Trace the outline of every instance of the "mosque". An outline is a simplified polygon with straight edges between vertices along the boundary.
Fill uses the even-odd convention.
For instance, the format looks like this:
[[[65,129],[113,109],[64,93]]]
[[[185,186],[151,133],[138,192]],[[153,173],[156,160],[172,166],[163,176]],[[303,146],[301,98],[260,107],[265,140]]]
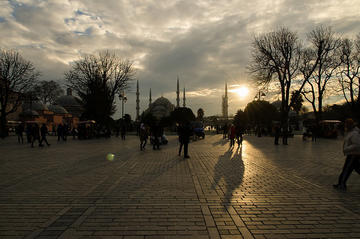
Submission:
[[[158,119],[162,119],[161,118],[170,116],[171,112],[176,108],[180,107],[180,95],[179,80],[179,76],[177,79],[176,102],[176,106],[171,103],[168,99],[162,96],[157,99],[153,102],[152,101],[151,90],[150,88],[149,95],[149,103],[148,107],[149,108],[144,111],[144,115],[150,113]],[[222,98],[222,117],[226,119],[228,118],[228,100],[227,83],[225,83],[225,93]],[[137,80],[136,99],[136,120],[139,120],[140,114],[140,102],[139,95],[140,97],[139,87],[139,83]],[[182,107],[186,107],[186,92],[184,87],[183,92],[183,98]]]

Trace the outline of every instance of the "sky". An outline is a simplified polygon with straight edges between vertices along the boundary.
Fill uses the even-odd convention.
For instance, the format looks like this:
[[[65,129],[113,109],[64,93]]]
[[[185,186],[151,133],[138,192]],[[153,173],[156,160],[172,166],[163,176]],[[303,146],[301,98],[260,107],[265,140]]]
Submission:
[[[201,0],[197,1],[187,0],[108,0],[104,1],[94,0],[79,1],[71,0],[55,0],[51,1],[39,0],[7,1],[0,0],[0,47],[6,49],[17,49],[26,59],[31,61],[42,74],[40,80],[55,80],[65,87],[64,74],[70,69],[71,63],[80,59],[83,54],[96,54],[101,51],[108,50],[120,57],[132,61],[136,69],[136,77],[140,86],[140,111],[146,110],[148,103],[148,94],[151,87],[153,101],[160,96],[167,97],[174,105],[176,101],[176,80],[178,75],[180,82],[180,89],[186,88],[186,103],[195,113],[200,107],[204,109],[206,116],[221,114],[221,98],[224,93],[224,83],[228,82],[229,94],[229,114],[235,114],[238,109],[244,109],[247,103],[253,100],[258,90],[247,70],[250,58],[251,42],[255,36],[285,26],[298,33],[300,39],[305,40],[306,34],[319,25],[331,26],[338,35],[353,38],[360,32],[360,3],[355,0],[266,0]],[[125,112],[135,116],[135,101],[136,81],[126,93],[128,99],[125,105]],[[247,87],[251,90],[246,97],[241,97],[233,90],[240,87]],[[119,118],[121,111],[121,103],[117,100],[117,111],[113,118]],[[271,101],[278,97],[269,92],[263,99]]]

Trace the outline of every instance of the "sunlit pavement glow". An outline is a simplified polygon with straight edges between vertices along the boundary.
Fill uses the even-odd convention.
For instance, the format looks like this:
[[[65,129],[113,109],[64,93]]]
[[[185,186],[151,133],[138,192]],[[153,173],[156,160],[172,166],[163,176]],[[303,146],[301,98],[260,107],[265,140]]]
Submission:
[[[66,143],[57,143],[54,136],[50,138],[51,147],[32,148],[28,145],[18,145],[14,136],[0,141],[0,238],[224,238],[360,238],[360,177],[354,171],[348,182],[348,193],[334,191],[331,185],[335,183],[343,165],[342,141],[321,139],[314,143],[310,141],[303,142],[299,136],[289,140],[289,146],[273,145],[273,138],[246,136],[242,146],[229,149],[229,143],[219,135],[214,136],[208,135],[205,140],[194,141],[189,145],[190,160],[177,156],[178,141],[175,136],[169,136],[169,144],[154,152],[148,144],[144,153],[139,150],[139,139],[130,135],[125,142],[118,138],[81,141],[69,139]]]

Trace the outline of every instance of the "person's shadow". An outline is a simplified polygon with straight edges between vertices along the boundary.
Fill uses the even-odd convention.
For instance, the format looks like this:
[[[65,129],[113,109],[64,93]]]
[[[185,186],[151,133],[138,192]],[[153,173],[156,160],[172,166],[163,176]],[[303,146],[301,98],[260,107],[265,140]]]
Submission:
[[[244,164],[242,158],[242,146],[240,145],[237,147],[232,147],[227,150],[223,155],[219,157],[218,161],[215,166],[214,171],[214,181],[211,187],[213,189],[220,190],[224,193],[224,197],[222,201],[227,207],[230,205],[232,200],[234,200],[234,192],[241,184],[243,179],[244,173]],[[222,195],[219,196],[222,198]]]

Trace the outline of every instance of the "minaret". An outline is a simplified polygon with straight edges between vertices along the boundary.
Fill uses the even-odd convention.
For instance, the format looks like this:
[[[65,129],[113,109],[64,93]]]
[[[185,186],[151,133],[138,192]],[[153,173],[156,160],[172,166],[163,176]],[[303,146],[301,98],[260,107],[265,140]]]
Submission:
[[[139,118],[140,105],[139,94],[140,96],[139,89],[139,83],[137,79],[137,84],[136,99],[136,120],[140,119]]]
[[[151,89],[150,87],[149,98],[149,109],[150,107],[150,106],[152,102],[151,95]]]
[[[222,109],[223,116],[224,118],[228,118],[228,100],[227,87],[227,83],[225,83],[225,95],[223,96]]]
[[[186,107],[186,101],[185,92],[185,88],[184,86],[183,95],[183,107]]]
[[[179,86],[179,78],[177,75],[177,88],[176,95],[177,93],[176,103],[176,107],[180,107],[180,98],[179,93],[180,95]]]

